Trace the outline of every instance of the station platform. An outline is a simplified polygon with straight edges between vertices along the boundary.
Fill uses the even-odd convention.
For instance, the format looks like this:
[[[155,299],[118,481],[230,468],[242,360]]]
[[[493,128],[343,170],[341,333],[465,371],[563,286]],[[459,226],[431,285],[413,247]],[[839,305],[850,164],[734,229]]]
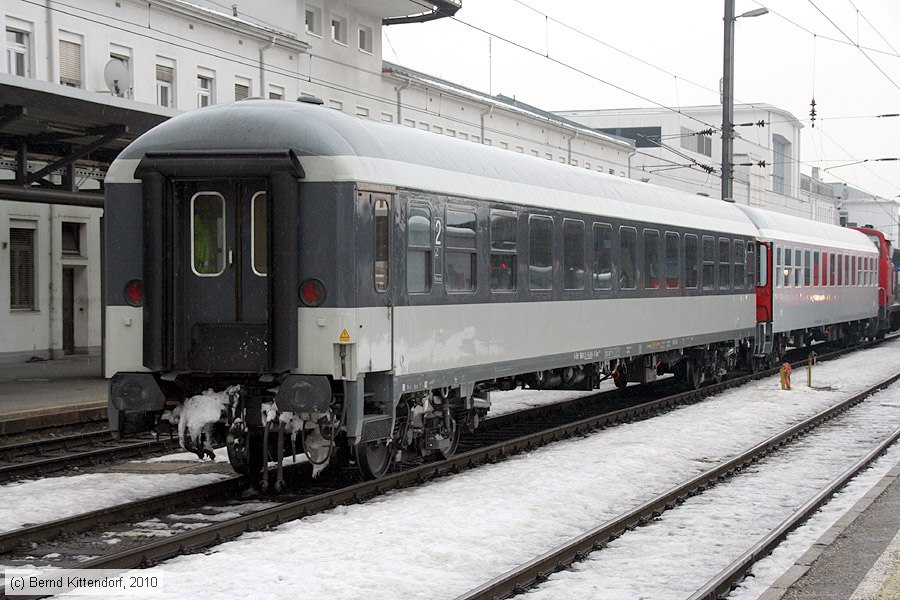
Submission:
[[[72,356],[59,359],[0,365],[0,436],[43,428],[106,419],[108,383],[102,375],[100,356]]]
[[[846,514],[817,541],[759,600],[900,600],[900,464],[898,464]]]

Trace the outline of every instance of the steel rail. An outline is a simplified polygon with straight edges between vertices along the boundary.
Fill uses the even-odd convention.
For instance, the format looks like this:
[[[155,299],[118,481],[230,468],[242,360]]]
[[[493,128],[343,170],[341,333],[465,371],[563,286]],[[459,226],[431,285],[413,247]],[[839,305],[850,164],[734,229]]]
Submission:
[[[177,446],[177,440],[144,440],[121,443],[113,446],[84,451],[72,454],[42,458],[19,463],[9,463],[0,465],[0,480],[6,480],[17,477],[73,467],[79,467],[114,460],[128,458],[148,453],[168,450]]]
[[[535,435],[522,436],[509,442],[502,442],[437,463],[433,463],[391,475],[378,481],[363,483],[239,518],[237,523],[224,522],[215,532],[208,527],[198,531],[212,534],[205,540],[191,540],[189,535],[175,536],[177,545],[185,551],[202,548],[240,534],[316,513],[343,504],[355,503],[391,490],[417,484],[435,477],[457,472],[484,462],[496,462],[518,452],[618,423],[642,419],[679,405],[693,403],[727,388],[768,375],[778,369],[772,369],[633,407],[580,419]],[[231,485],[242,488],[250,484],[240,478],[121,505],[1,534],[0,552],[9,552],[22,543],[35,543],[51,540],[61,535],[76,534],[104,524],[113,524],[146,516],[162,510],[170,511],[217,497],[227,496]],[[523,419],[529,420],[564,409],[576,412],[597,403],[603,392],[552,405],[511,413],[487,420],[480,431],[511,427]],[[178,554],[162,548],[143,547],[122,553],[132,555],[96,559],[93,563],[77,565],[86,568],[104,568],[108,565],[125,567],[149,564]],[[822,360],[845,353],[851,349],[842,349],[833,353],[820,355]],[[253,522],[257,514],[262,518],[257,524]]]
[[[821,412],[758,444],[736,457],[703,473],[610,521],[588,531],[560,546],[458,597],[457,600],[479,600],[508,598],[546,580],[554,572],[568,568],[573,563],[583,559],[593,551],[598,550],[627,531],[643,524],[686,499],[732,476],[751,464],[795,439],[805,435],[823,423],[861,402],[869,396],[900,379],[900,372],[893,376]]]
[[[770,554],[788,535],[801,526],[825,503],[851,480],[890,448],[900,437],[900,427],[889,437],[834,480],[825,488],[807,502],[747,551],[722,571],[702,588],[692,595],[689,600],[716,600],[734,588],[747,574],[753,565]]]
[[[0,445],[0,462],[7,462],[9,457],[17,457],[22,455],[53,451],[92,443],[105,440],[113,441],[108,429],[47,438],[12,444]]]

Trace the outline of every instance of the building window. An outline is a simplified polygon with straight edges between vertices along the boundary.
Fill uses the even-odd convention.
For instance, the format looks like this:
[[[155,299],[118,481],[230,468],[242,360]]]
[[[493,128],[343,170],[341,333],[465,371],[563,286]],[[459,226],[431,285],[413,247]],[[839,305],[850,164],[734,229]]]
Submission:
[[[107,66],[105,74],[111,79],[107,81],[111,93],[115,96],[124,98],[130,97],[132,89],[131,78],[131,62],[129,54],[116,53],[110,52],[110,61]]]
[[[373,31],[371,27],[360,25],[358,29],[358,41],[360,50],[367,53],[373,53]]]
[[[270,85],[269,89],[268,98],[272,100],[284,100],[284,88],[279,86]]]
[[[610,128],[599,128],[598,131],[633,140],[637,148],[659,148],[661,145],[661,126],[654,127],[632,127]]]
[[[35,230],[31,228],[14,228],[10,227],[10,309],[15,310],[35,310]]]
[[[474,212],[451,210],[447,209],[446,216],[446,287],[448,292],[465,292],[474,291],[476,287],[476,272],[477,268],[476,217]]]
[[[564,290],[584,290],[585,257],[584,246],[584,222],[566,219],[563,223],[563,232]]]
[[[551,290],[553,286],[553,270],[552,266],[553,246],[553,221],[551,217],[537,216],[532,216],[529,222],[529,287],[533,290]]]
[[[174,65],[156,64],[156,75],[157,105],[165,107],[174,107]]]
[[[492,291],[513,291],[517,289],[517,218],[515,213],[503,211],[491,211],[490,220],[490,287]]]
[[[688,150],[710,157],[712,156],[712,139],[710,135],[700,134],[682,126],[681,131],[681,147]]]
[[[83,226],[80,222],[61,222],[61,247],[63,256],[83,256],[82,247],[82,230]]]
[[[197,79],[197,105],[199,109],[214,104],[214,75],[208,74],[198,74]]]
[[[322,36],[322,22],[321,9],[314,6],[307,5],[305,11],[305,28],[307,33],[318,36]]]
[[[63,39],[59,39],[59,80],[60,84],[72,87],[82,88],[82,46],[80,42]]]
[[[234,87],[235,101],[243,100],[249,97],[251,93],[251,83],[248,79],[242,78],[236,78]]]
[[[773,135],[773,192],[789,196],[791,183],[790,178],[791,164],[791,144],[784,138],[778,135]]]
[[[345,45],[347,44],[347,18],[332,14],[331,23],[332,40],[338,43]]]
[[[28,31],[23,31],[7,27],[6,32],[7,62],[7,69],[10,74],[19,76],[30,77],[30,35]]]

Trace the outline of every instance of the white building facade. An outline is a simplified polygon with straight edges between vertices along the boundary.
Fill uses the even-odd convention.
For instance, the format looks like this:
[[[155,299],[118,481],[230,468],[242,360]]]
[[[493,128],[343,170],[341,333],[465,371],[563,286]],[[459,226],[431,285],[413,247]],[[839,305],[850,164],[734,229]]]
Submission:
[[[630,177],[633,143],[505,98],[492,97],[381,61],[382,23],[402,22],[408,13],[425,10],[417,3],[404,0],[258,0],[252,3],[224,3],[204,0],[82,0],[77,3],[5,1],[0,9],[0,26],[5,31],[4,60],[0,74],[0,90],[38,91],[87,102],[93,98],[100,112],[107,106],[155,114],[164,119],[180,112],[253,96],[292,101],[302,94],[320,97],[327,107],[364,117],[403,125],[615,175]],[[10,145],[0,145],[0,331],[0,363],[81,353],[99,354],[102,344],[101,251],[102,209],[10,200],[1,189],[35,186],[24,178],[47,165]],[[42,186],[69,179],[72,191],[101,190],[104,165],[86,155],[65,175],[49,174]],[[460,0],[444,0],[436,4],[453,12]]]
[[[721,105],[681,107],[678,112],[661,108],[560,111],[560,115],[595,129],[634,139],[638,150],[632,161],[632,178],[713,197],[720,197],[722,153],[720,129],[722,114]],[[834,224],[839,222],[834,202],[827,198],[803,192],[801,188],[800,147],[802,124],[788,112],[768,104],[739,104],[734,107],[735,136],[733,155],[734,172],[733,195],[736,202]]]

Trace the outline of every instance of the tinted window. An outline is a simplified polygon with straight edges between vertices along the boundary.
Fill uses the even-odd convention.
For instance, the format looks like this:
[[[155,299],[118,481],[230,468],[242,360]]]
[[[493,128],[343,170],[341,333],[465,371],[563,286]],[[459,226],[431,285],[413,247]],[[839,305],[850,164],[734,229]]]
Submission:
[[[659,289],[659,233],[654,230],[643,230],[643,270],[644,288],[649,289]]]
[[[734,287],[737,289],[743,288],[745,283],[745,268],[746,262],[745,249],[746,247],[743,241],[739,240],[733,240],[733,252],[734,276]]]
[[[389,215],[389,205],[386,199],[377,199],[374,204],[374,230],[375,235],[374,285],[377,292],[387,292],[389,281],[389,228],[390,224]]]
[[[689,234],[684,236],[685,256],[685,288],[694,289],[698,288],[699,270],[698,264],[699,258],[698,247],[699,241],[696,235]]]
[[[566,219],[563,224],[564,252],[563,258],[564,262],[564,288],[568,290],[579,290],[584,289],[584,273],[585,269],[584,250],[584,222]]]
[[[628,227],[622,227],[619,234],[620,240],[620,258],[619,289],[635,289],[637,277],[636,265],[637,234],[636,229]]]
[[[410,205],[408,214],[407,229],[408,242],[407,257],[407,290],[412,293],[422,293],[430,291],[431,275],[431,212],[429,207],[421,205]]]
[[[552,237],[553,221],[550,217],[532,216],[529,222],[529,287],[533,290],[550,290],[553,286],[552,253],[553,248]]]
[[[703,263],[702,278],[702,283],[703,289],[713,289],[715,286],[715,239],[705,235],[702,240],[702,259]]]
[[[490,260],[490,288],[495,291],[511,291],[517,289],[517,219],[515,213],[502,211],[491,211],[490,222],[491,247]]]
[[[718,260],[719,266],[719,287],[725,289],[731,287],[731,244],[730,240],[719,238],[719,256]]]
[[[612,286],[612,228],[609,224],[595,223],[593,226],[594,245],[593,258],[593,288],[599,290],[609,290]]]
[[[666,287],[671,289],[680,287],[680,279],[679,238],[678,234],[673,232],[667,232],[665,236],[665,267]]]
[[[445,283],[447,291],[474,291],[476,286],[477,255],[476,230],[476,218],[474,212],[451,210],[446,211],[446,266]]]

